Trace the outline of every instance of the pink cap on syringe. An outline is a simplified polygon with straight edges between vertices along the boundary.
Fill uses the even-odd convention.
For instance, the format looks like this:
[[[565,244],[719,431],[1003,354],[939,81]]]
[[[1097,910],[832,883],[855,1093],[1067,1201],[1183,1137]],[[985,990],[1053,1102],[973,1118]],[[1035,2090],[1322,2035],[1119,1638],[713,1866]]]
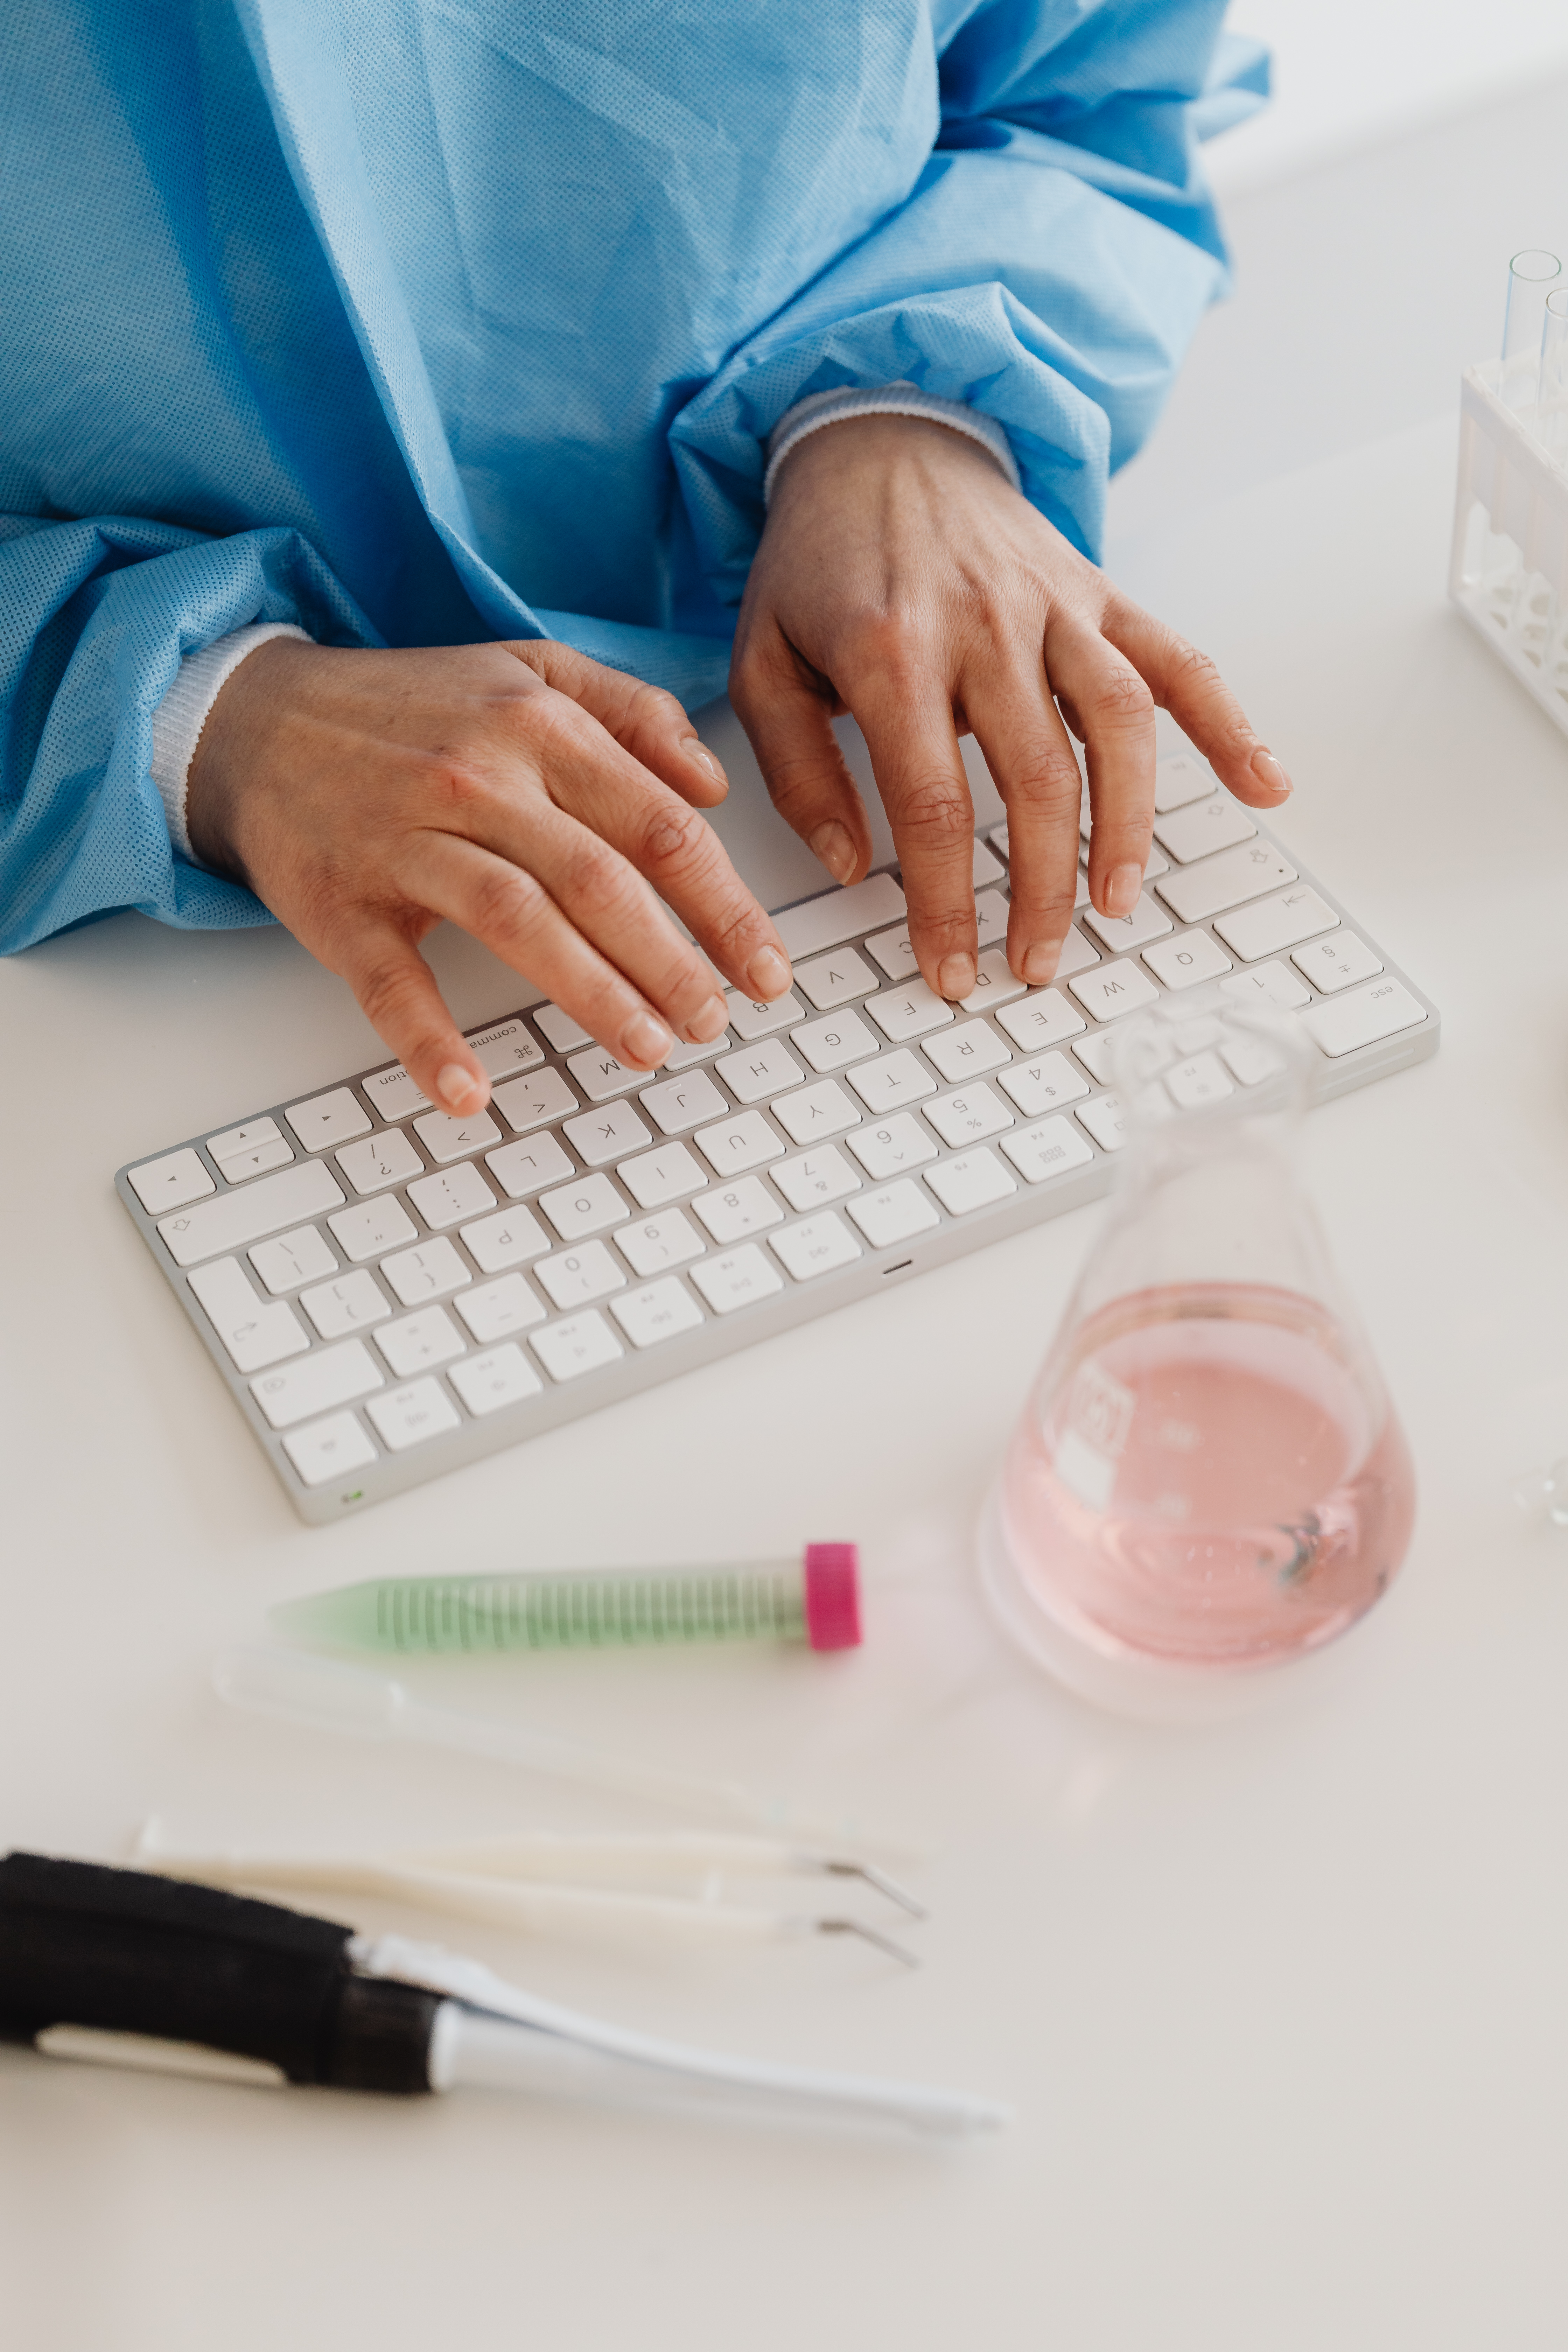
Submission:
[[[805,1617],[808,1641],[814,1651],[827,1651],[858,1645],[861,1643],[857,1546],[852,1543],[814,1543],[805,1548],[804,1569]]]

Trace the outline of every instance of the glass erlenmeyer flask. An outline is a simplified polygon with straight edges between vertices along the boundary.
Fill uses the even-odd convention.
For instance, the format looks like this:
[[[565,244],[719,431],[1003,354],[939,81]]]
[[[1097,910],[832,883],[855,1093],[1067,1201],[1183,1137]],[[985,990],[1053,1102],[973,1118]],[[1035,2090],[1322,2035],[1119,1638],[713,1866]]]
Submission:
[[[1112,1050],[1129,1135],[1115,1199],[1013,1440],[987,1513],[982,1556],[990,1595],[1009,1630],[1047,1664],[1086,1688],[1074,1662],[1097,1659],[1173,1670],[1181,1682],[1277,1664],[1328,1643],[1372,1606],[1402,1562],[1414,1520],[1414,1478],[1406,1444],[1295,1173],[1293,1147],[1314,1052],[1290,1018],[1214,992],[1130,1023]]]

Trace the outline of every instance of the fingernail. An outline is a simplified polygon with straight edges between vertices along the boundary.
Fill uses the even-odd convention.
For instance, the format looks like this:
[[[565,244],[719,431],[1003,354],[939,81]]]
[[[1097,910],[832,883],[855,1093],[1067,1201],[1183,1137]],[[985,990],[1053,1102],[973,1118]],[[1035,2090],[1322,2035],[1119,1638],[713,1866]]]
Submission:
[[[792,969],[783,954],[772,947],[763,947],[754,955],[747,969],[747,981],[755,1001],[771,1002],[784,992],[790,982]]]
[[[460,1065],[451,1064],[441,1068],[436,1082],[437,1096],[452,1113],[459,1115],[480,1108],[489,1097],[484,1082]]]
[[[1267,748],[1260,747],[1254,752],[1250,764],[1252,772],[1268,790],[1282,795],[1290,793],[1292,786],[1290,779],[1281,764]]]
[[[1029,984],[1035,986],[1046,985],[1054,978],[1061,951],[1059,944],[1037,944],[1026,951],[1020,976]]]
[[[702,767],[717,781],[724,781],[723,772],[717,761],[700,742],[694,742],[687,747],[692,759]]]
[[[619,1057],[627,1066],[652,1069],[658,1067],[673,1048],[675,1040],[669,1029],[648,1013],[637,1013],[628,1024],[622,1038]]]
[[[728,1009],[723,997],[714,994],[687,1024],[688,1036],[691,1042],[707,1043],[718,1036],[728,1024]]]
[[[1128,862],[1115,867],[1108,878],[1105,894],[1106,912],[1113,917],[1123,917],[1131,913],[1137,905],[1142,883],[1142,871],[1137,865]]]
[[[943,958],[939,966],[938,975],[940,992],[945,999],[957,1000],[967,996],[973,990],[975,980],[975,964],[973,957],[965,952],[953,952]]]
[[[836,821],[829,821],[818,826],[808,838],[808,847],[837,882],[846,883],[854,870],[856,858],[854,845],[845,827]]]

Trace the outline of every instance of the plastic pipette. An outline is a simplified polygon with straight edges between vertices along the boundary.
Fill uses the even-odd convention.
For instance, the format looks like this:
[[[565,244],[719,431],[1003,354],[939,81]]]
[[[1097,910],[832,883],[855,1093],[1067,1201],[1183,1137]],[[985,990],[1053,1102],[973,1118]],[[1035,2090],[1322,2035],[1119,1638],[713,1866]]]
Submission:
[[[33,2042],[47,2054],[168,2068],[172,2071],[415,2095],[473,2084],[514,2089],[605,2091],[616,2096],[721,2099],[726,2105],[889,2124],[951,2137],[998,2126],[1008,2111],[996,2104],[921,2085],[816,2073],[689,2048],[589,2017],[513,1987],[478,1962],[400,1937],[365,1938],[337,1924],[196,1885],[102,1866],[14,1853],[0,1863],[0,2038]]]
[[[377,1579],[283,1605],[271,1612],[271,1622],[293,1639],[354,1650],[405,1654],[494,1654],[567,1647],[668,1646],[715,1641],[762,1640],[807,1643],[818,1652],[856,1646],[860,1640],[857,1548],[851,1544],[808,1544],[801,1559],[646,1570],[537,1571],[501,1575]]]

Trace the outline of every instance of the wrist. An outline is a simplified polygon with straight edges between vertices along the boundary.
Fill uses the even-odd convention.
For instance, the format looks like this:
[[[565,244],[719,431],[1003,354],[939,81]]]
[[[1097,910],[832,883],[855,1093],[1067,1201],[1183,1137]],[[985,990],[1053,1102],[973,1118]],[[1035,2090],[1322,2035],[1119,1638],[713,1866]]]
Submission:
[[[266,743],[279,713],[292,700],[290,679],[321,649],[300,634],[273,636],[247,654],[223,683],[209,708],[192,753],[185,784],[184,820],[193,858],[220,875],[251,887],[245,840],[247,817],[254,814],[267,767]]]

